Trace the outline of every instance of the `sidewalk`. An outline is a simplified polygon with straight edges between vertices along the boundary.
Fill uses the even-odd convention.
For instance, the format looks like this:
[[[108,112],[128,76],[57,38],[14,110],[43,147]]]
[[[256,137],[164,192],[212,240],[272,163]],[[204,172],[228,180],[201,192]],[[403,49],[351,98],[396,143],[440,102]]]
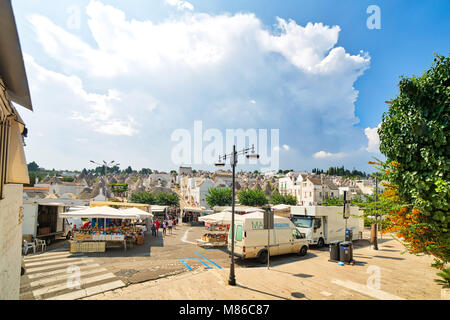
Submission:
[[[436,272],[430,265],[431,257],[419,257],[408,254],[401,255],[401,246],[397,241],[390,239],[379,244],[380,250],[376,251],[368,247],[356,248],[354,258],[358,261],[356,265],[339,266],[335,263],[328,261],[329,255],[327,250],[317,251],[312,251],[305,257],[295,259],[288,256],[285,260],[275,259],[274,265],[268,270],[263,266],[248,268],[235,268],[237,286],[228,286],[229,268],[203,270],[199,269],[184,274],[149,282],[141,283],[88,298],[86,299],[159,299],[170,300],[175,299],[190,300],[241,299],[245,300],[262,299],[266,300],[273,299],[350,299],[354,300],[365,299],[440,299],[440,287],[433,282]],[[380,282],[379,289],[367,285],[369,278],[375,276],[378,271]]]

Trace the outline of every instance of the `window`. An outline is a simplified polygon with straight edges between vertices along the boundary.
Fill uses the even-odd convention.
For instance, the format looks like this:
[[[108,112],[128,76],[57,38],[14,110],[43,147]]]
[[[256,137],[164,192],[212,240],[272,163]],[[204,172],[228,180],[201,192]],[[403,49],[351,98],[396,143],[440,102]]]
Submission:
[[[297,227],[307,228],[311,228],[312,224],[312,219],[309,217],[294,217],[292,220],[293,224]]]
[[[319,218],[315,218],[314,221],[314,228],[318,228],[317,229],[321,227],[321,219]]]
[[[292,230],[293,238],[296,239],[300,239],[304,238],[304,235],[297,230],[298,229],[294,229]]]
[[[238,241],[242,241],[242,226],[238,225],[237,227],[236,225],[236,239],[234,240]]]

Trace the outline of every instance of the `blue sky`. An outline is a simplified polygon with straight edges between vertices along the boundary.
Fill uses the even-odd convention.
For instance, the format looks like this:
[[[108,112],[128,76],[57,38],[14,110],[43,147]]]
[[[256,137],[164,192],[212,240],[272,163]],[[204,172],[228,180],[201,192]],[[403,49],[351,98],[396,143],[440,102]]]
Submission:
[[[30,131],[26,149],[27,159],[47,168],[81,169],[89,166],[89,160],[115,160],[126,166],[168,170],[178,167],[171,156],[176,143],[170,139],[176,129],[186,129],[193,133],[194,120],[202,120],[204,129],[216,128],[224,134],[226,129],[279,129],[279,167],[300,170],[338,165],[370,171],[367,163],[373,156],[378,157],[376,128],[388,106],[383,102],[395,96],[400,75],[421,74],[433,61],[433,52],[445,55],[450,51],[448,11],[450,7],[449,1],[355,1],[193,0],[188,2],[179,0],[73,1],[30,0],[26,1],[12,1],[25,58],[35,112],[22,112]],[[370,4],[380,7],[381,29],[367,29],[366,21],[370,15],[365,11]],[[207,162],[193,167],[213,169]],[[258,164],[243,168],[258,169]]]

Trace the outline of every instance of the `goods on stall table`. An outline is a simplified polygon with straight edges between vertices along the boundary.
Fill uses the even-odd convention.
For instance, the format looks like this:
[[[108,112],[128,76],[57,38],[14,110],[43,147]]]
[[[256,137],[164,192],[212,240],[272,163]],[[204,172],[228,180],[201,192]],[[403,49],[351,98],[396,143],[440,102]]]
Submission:
[[[204,234],[201,239],[206,242],[225,242],[226,240],[226,235],[224,234],[214,234],[206,233],[208,234]]]
[[[105,248],[106,248],[105,242],[83,242],[71,241],[70,246],[70,253],[76,253],[80,252],[84,253],[89,252],[105,252]]]

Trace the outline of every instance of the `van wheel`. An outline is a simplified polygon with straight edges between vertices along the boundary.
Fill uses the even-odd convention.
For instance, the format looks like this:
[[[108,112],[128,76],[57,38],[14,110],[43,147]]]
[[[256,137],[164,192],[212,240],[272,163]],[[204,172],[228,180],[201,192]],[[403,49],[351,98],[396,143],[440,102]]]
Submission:
[[[263,264],[268,262],[267,261],[268,255],[266,250],[262,250],[258,255],[258,261]]]
[[[322,248],[324,245],[324,239],[322,238],[321,237],[318,241],[317,246],[318,248]]]
[[[308,247],[305,246],[301,247],[301,248],[299,252],[300,257],[301,256],[305,256],[307,253],[307,248]]]

